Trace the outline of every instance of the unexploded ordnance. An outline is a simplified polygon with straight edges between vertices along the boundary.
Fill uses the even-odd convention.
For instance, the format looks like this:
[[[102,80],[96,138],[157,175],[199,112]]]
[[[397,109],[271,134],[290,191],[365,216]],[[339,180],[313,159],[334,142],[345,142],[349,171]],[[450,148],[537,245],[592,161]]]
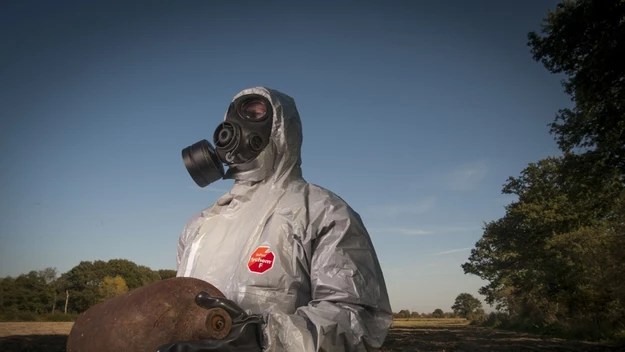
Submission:
[[[209,283],[195,278],[176,277],[170,279],[162,280],[130,291],[92,306],[78,317],[73,326],[67,341],[67,352],[111,352],[115,351],[136,352],[152,352],[162,345],[177,341],[187,341],[205,339],[222,339],[228,335],[232,326],[231,317],[222,308],[205,309],[196,305],[195,298],[200,291],[207,291],[211,296],[225,298],[222,292]]]

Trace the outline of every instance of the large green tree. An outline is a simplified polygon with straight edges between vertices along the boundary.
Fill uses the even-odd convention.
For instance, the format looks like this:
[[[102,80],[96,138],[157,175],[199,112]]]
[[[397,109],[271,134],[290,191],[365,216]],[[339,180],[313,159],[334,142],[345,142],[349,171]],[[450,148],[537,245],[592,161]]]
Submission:
[[[69,294],[68,307],[68,312],[82,312],[95,304],[101,300],[100,287],[103,280],[108,274],[107,262],[97,260],[93,262],[87,261],[82,261],[59,278],[60,283],[59,288],[63,293],[67,292]]]
[[[570,174],[568,167],[577,157],[548,158],[531,164],[516,178],[510,178],[504,187],[503,193],[518,195],[518,200],[507,206],[504,218],[486,224],[482,238],[476,243],[467,263],[461,265],[466,273],[474,274],[490,282],[478,291],[485,296],[487,302],[520,317],[531,317],[543,323],[551,323],[564,319],[603,319],[614,325],[625,315],[620,315],[625,302],[625,293],[620,277],[625,270],[625,257],[622,250],[625,246],[623,233],[625,194],[618,180],[618,173],[610,174],[613,180],[585,186],[576,173]]]
[[[162,269],[157,271],[161,280],[163,280],[176,277],[177,273],[177,271],[176,270],[166,269]]]
[[[575,104],[573,108],[560,110],[549,131],[555,136],[564,154],[560,157],[551,157],[529,164],[518,177],[510,177],[503,188],[503,194],[515,194],[518,200],[508,205],[502,218],[485,224],[483,236],[476,244],[467,263],[461,265],[466,273],[475,274],[489,282],[479,290],[489,302],[517,317],[545,324],[556,323],[571,326],[593,325],[596,335],[625,324],[625,286],[620,278],[625,270],[625,257],[622,250],[625,246],[625,161],[625,117],[623,113],[625,73],[625,20],[625,1],[606,0],[563,1],[544,21],[541,35],[534,32],[529,34],[529,44],[535,59],[552,72],[565,74],[564,86]]]
[[[438,308],[433,311],[432,316],[434,318],[442,318],[444,317],[444,313],[442,309]]]
[[[11,319],[18,318],[21,312],[28,313],[41,314],[59,311],[76,312],[82,312],[102,300],[151,283],[163,279],[175,277],[177,271],[167,269],[153,270],[145,266],[138,265],[131,261],[123,259],[114,259],[107,262],[98,260],[92,262],[83,261],[59,277],[56,268],[47,268],[37,271],[32,271],[14,278],[10,277],[0,278],[0,319]]]
[[[4,278],[0,281],[0,311],[21,311],[42,314],[51,312],[54,300],[54,289],[46,283],[46,275],[41,275],[41,272],[31,271],[29,273],[20,275],[15,278],[8,277]]]
[[[107,262],[107,275],[114,277],[120,275],[125,281],[129,290],[144,286],[161,279],[158,272],[154,271],[147,267],[142,265],[138,265],[130,260],[122,259],[112,259]]]
[[[468,293],[460,293],[456,298],[454,303],[451,308],[452,308],[453,312],[464,318],[475,312],[482,307],[482,302],[480,301],[472,295]]]
[[[107,262],[99,260],[91,262],[85,260],[62,275],[60,279],[59,290],[64,295],[67,291],[69,294],[69,311],[82,312],[100,301],[104,298],[102,288],[103,283],[106,277],[116,277],[118,276],[124,280],[128,290],[136,289],[161,279],[158,271],[154,271],[145,266],[138,265],[131,261],[124,259],[112,259]]]
[[[593,150],[608,163],[625,171],[625,67],[625,20],[625,0],[564,0],[543,20],[541,33],[531,32],[528,36],[531,49],[534,59],[542,63],[551,73],[563,73],[566,77],[563,83],[566,92],[572,97],[575,106],[571,109],[565,108],[560,110],[555,120],[551,125],[551,132],[555,134],[562,150],[568,152],[578,148]]]

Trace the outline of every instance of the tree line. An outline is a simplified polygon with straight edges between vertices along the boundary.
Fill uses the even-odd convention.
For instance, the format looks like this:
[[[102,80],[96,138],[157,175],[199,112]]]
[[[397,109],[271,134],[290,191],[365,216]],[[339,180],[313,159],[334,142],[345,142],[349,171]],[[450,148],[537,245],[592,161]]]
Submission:
[[[408,319],[431,318],[437,319],[464,318],[473,322],[484,322],[488,317],[482,307],[482,302],[469,293],[461,293],[456,298],[454,303],[451,307],[452,311],[446,312],[439,308],[430,313],[410,311],[405,309],[393,313],[393,319]]]
[[[176,270],[154,270],[125,259],[112,259],[106,262],[101,260],[92,261],[83,261],[68,271],[59,275],[57,268],[47,268],[14,277],[9,276],[0,279],[0,320],[73,320],[78,314],[83,312],[92,306],[104,300],[151,283],[176,276]]]
[[[47,268],[14,277],[8,276],[0,279],[0,321],[57,320],[71,321],[78,315],[97,303],[151,283],[176,276],[176,270],[154,270],[125,259],[112,259],[106,262],[101,260],[92,261],[84,261],[59,276],[56,268]],[[421,313],[402,310],[393,314],[393,318],[465,318],[472,320],[485,316],[481,302],[468,293],[461,293],[452,306],[452,312],[445,312],[441,309],[436,309],[431,313]]]
[[[625,93],[623,89],[625,82],[625,2],[618,0],[563,1],[544,19],[540,33],[528,33],[528,45],[533,58],[552,73],[561,75],[564,90],[571,98],[574,107],[559,110],[549,130],[557,142],[562,154],[532,162],[515,177],[510,177],[502,188],[502,193],[515,195],[517,200],[506,206],[504,217],[484,224],[484,233],[462,267],[465,273],[476,275],[488,282],[479,292],[486,297],[486,302],[496,307],[501,313],[493,318],[495,324],[502,320],[544,331],[592,339],[602,339],[625,335]]]

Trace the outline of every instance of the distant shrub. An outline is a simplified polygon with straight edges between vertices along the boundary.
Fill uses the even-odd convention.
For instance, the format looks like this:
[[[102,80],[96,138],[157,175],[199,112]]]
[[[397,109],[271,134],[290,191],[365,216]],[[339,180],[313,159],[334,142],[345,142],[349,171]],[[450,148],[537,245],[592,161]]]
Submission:
[[[61,312],[57,312],[53,314],[49,313],[45,314],[38,314],[33,312],[25,311],[19,311],[14,307],[10,307],[0,311],[0,321],[5,322],[33,322],[37,321],[48,322],[71,322],[75,321],[79,314],[73,313],[65,314]]]
[[[0,311],[0,321],[6,322],[9,321],[13,321],[18,313],[19,313],[19,311],[16,306],[12,305],[14,306],[3,307]]]
[[[36,313],[30,312],[18,312],[15,317],[15,321],[31,322],[38,321],[38,316]]]
[[[625,329],[622,329],[615,333],[613,338],[615,342],[618,346],[625,346]]]
[[[485,313],[483,309],[478,309],[474,312],[469,313],[466,315],[466,319],[470,321],[470,325],[481,325],[485,322],[486,322],[489,316]]]
[[[504,326],[510,322],[510,318],[508,314],[507,313],[497,312],[491,312],[488,316],[488,318],[481,324],[482,326],[491,327],[496,328],[494,327],[499,327]]]
[[[66,314],[59,312],[56,313],[43,315],[40,317],[42,321],[55,322],[72,322],[76,320],[78,316],[78,314]]]
[[[29,322],[34,321],[38,321],[38,316],[36,313],[25,311],[19,311],[15,306],[11,306],[4,309],[0,312],[0,321],[9,322],[20,321]]]

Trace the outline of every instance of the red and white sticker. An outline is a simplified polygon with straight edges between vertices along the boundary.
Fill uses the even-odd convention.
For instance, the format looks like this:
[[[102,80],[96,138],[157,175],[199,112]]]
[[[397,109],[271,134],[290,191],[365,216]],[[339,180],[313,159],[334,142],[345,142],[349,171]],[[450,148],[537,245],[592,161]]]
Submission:
[[[274,254],[270,250],[269,246],[259,246],[252,254],[248,262],[248,267],[251,272],[262,274],[272,268],[274,263]]]

